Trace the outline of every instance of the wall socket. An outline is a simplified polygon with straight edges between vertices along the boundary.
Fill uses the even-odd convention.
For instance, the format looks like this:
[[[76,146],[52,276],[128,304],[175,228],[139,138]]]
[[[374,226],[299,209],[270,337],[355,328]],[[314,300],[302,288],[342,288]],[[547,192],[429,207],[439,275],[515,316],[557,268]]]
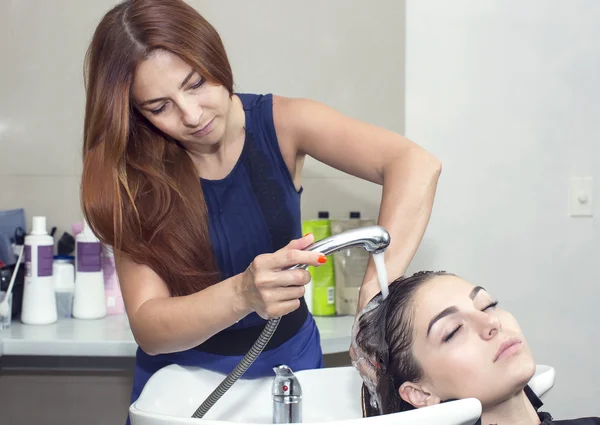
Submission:
[[[593,216],[593,177],[571,177],[569,199],[569,214],[573,217],[589,217]]]

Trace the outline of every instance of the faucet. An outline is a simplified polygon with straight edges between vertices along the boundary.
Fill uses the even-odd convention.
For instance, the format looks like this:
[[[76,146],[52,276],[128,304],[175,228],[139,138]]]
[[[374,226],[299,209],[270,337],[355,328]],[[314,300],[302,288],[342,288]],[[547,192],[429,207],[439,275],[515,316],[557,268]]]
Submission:
[[[377,225],[371,225],[348,230],[343,232],[323,239],[314,243],[304,250],[315,251],[327,255],[341,250],[346,248],[357,247],[361,247],[373,254],[383,253],[390,244],[390,236],[386,229]],[[290,269],[307,268],[307,265],[298,264],[288,268]]]
[[[302,390],[298,380],[289,367],[285,365],[280,365],[273,368],[276,375],[272,385],[273,407],[273,424],[302,423]]]

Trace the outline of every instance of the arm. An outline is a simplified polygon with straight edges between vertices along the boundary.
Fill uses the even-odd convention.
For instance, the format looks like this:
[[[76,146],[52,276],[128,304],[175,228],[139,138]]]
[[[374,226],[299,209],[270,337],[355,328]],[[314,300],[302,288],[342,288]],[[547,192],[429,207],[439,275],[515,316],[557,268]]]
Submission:
[[[315,240],[311,234],[292,241],[288,245],[274,253],[257,256],[246,271],[193,294],[179,297],[171,297],[167,285],[150,267],[136,263],[123,253],[115,256],[120,285],[132,332],[138,345],[147,353],[151,355],[181,351],[195,347],[254,311],[265,319],[280,317],[297,309],[300,305],[299,298],[304,295],[305,285],[310,279],[310,275],[305,269],[284,270],[288,267],[297,264],[320,266],[325,257],[316,252],[304,251]]]
[[[441,171],[441,163],[421,147],[396,133],[349,118],[320,103],[308,100],[274,97],[274,119],[283,154],[294,176],[299,180],[299,171],[296,164],[301,164],[304,155],[309,155],[320,161],[349,174],[384,186],[378,220],[378,224],[387,229],[391,236],[391,243],[385,254],[387,273],[390,281],[404,274],[418,248],[430,218],[438,179]],[[359,311],[380,290],[373,262],[370,261],[362,284],[359,301]]]
[[[116,265],[124,301],[132,332],[138,345],[147,353],[152,355],[185,350],[200,344],[209,338],[242,318],[250,312],[242,303],[237,288],[241,282],[241,275],[235,276],[194,294],[180,297],[170,297],[166,283],[148,266],[135,263],[121,252],[116,258]]]

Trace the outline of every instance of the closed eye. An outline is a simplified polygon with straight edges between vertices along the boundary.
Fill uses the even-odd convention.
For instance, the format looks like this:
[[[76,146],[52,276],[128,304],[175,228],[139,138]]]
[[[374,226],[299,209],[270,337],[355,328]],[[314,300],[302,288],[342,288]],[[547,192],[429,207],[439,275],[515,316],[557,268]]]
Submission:
[[[495,301],[491,303],[482,310],[483,311],[487,311],[489,309],[494,308],[498,305],[498,301]]]
[[[165,103],[158,109],[149,111],[154,115],[158,115],[164,111],[166,107],[166,103]]]
[[[198,82],[191,86],[190,89],[196,89],[200,87],[204,82],[205,81],[204,78],[200,78]]]
[[[463,325],[461,324],[453,331],[448,335],[445,338],[444,336],[443,342],[447,342],[451,340],[457,333],[462,327]]]

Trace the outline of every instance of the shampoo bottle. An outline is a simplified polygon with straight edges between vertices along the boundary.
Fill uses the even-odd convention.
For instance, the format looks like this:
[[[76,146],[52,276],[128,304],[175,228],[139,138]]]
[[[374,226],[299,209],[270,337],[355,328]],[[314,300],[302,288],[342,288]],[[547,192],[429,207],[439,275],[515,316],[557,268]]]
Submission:
[[[102,268],[102,244],[92,231],[86,221],[84,221],[83,231],[76,235],[76,263],[75,286],[72,314],[74,318],[81,319],[97,319],[106,316],[106,305],[104,285],[104,276]]]
[[[309,267],[308,269],[311,275],[311,281],[312,289],[311,293],[312,299],[312,309],[308,309],[316,316],[335,316],[336,312],[335,279],[334,265],[332,260],[328,260],[326,263],[318,267]],[[325,211],[318,212],[318,220],[308,220],[303,223],[303,233],[313,233],[316,242],[325,238],[331,236],[331,226],[329,218],[329,213]],[[311,302],[310,298],[307,303]]]
[[[24,324],[35,325],[42,325],[54,323],[57,319],[57,310],[53,277],[54,239],[46,231],[46,216],[34,216],[31,233],[25,237],[25,273],[21,320]]]

